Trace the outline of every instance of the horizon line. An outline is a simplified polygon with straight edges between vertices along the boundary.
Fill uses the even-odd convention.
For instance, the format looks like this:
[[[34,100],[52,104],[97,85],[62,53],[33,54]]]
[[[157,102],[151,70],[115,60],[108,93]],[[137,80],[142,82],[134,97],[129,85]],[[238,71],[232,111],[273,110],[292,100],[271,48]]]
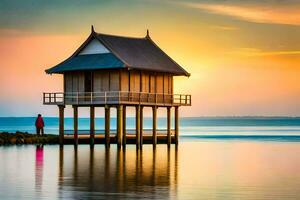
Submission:
[[[221,116],[223,115],[217,116],[218,115],[214,116],[181,116],[181,118],[300,118],[300,114],[299,116],[278,115],[273,115],[275,116],[269,115],[241,115],[233,116],[235,115]],[[0,116],[0,118],[34,118],[37,116]],[[57,116],[48,116],[44,115],[43,117],[46,118],[60,118]],[[77,117],[80,118],[84,118],[89,119],[88,115],[83,117]],[[73,118],[73,116],[66,116],[63,118]],[[126,118],[135,118],[135,116],[129,116]],[[152,118],[152,116],[146,116],[143,118]],[[104,116],[100,116],[102,117],[94,117],[97,118],[104,118]],[[167,118],[165,117],[157,117],[160,118]],[[115,117],[110,117],[113,118],[117,118]]]

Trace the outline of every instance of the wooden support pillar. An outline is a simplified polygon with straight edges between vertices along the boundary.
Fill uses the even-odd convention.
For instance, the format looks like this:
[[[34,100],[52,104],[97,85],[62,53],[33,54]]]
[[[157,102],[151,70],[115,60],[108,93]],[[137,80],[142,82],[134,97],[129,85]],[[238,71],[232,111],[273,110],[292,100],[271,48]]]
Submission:
[[[143,106],[140,106],[140,147],[142,150],[143,142]]]
[[[65,106],[63,105],[58,106],[59,108],[59,144],[62,145],[64,144],[64,110]]]
[[[175,123],[175,144],[178,145],[179,131],[179,108],[177,105],[175,108],[175,117],[174,115]]]
[[[74,145],[77,146],[78,144],[78,108],[77,106],[73,106],[73,119],[74,131],[73,129],[74,133],[73,131],[74,137]]]
[[[171,144],[171,107],[167,107],[167,142],[169,148]]]
[[[140,146],[140,106],[138,106],[140,105],[136,106],[136,145],[139,150]]]
[[[90,144],[92,148],[94,146],[95,134],[95,108],[96,107],[92,106],[90,108]]]
[[[123,119],[123,143],[122,143],[124,148],[125,146],[126,148],[126,106],[123,106],[123,117],[122,115]]]
[[[152,107],[153,115],[152,113],[153,117],[152,116],[153,120],[153,125],[152,130],[153,134],[152,138],[153,136],[153,147],[156,147],[157,141],[157,129],[156,131],[157,125],[157,107],[155,106]]]
[[[122,109],[123,111],[123,107],[122,105],[118,105],[117,108],[117,145],[119,149],[122,145],[123,133],[122,135],[123,130],[122,123],[123,123],[123,119],[122,118],[123,114]]]
[[[109,106],[105,106],[105,141],[106,147],[109,147],[110,145],[110,108]]]

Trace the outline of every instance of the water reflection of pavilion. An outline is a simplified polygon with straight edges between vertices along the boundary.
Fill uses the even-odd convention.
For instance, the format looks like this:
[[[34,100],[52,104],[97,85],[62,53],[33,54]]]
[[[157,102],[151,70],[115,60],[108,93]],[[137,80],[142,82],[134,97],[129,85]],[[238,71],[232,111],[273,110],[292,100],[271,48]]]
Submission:
[[[141,151],[134,148],[124,150],[120,149],[106,149],[102,147],[91,149],[86,146],[81,146],[79,152],[77,148],[68,150],[60,149],[59,176],[60,196],[68,199],[68,197],[77,199],[88,198],[124,198],[130,199],[148,197],[146,198],[157,199],[168,198],[176,194],[177,176],[177,149],[160,148],[154,149],[150,148],[146,148]],[[72,155],[69,151],[73,151]]]

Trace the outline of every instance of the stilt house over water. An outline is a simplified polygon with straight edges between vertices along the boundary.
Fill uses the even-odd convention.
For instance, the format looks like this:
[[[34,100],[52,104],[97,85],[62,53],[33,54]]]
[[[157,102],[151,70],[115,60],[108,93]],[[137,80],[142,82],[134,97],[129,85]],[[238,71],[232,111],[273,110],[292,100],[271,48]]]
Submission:
[[[105,143],[107,147],[113,142],[117,143],[119,147],[130,142],[136,143],[137,147],[141,148],[143,143],[149,142],[156,146],[157,143],[178,144],[179,125],[178,116],[178,108],[181,106],[191,106],[191,95],[177,94],[173,94],[173,76],[190,76],[190,74],[181,67],[157,46],[150,37],[148,30],[145,37],[141,38],[136,38],[96,33],[92,26],[91,34],[83,44],[77,49],[73,55],[61,63],[45,71],[49,74],[63,74],[64,80],[64,92],[46,93],[43,94],[43,103],[46,105],[58,105],[59,109],[59,126],[60,144],[63,144],[70,139],[77,145],[79,139],[85,138],[82,135],[78,136],[78,107],[90,107],[90,133],[88,139],[91,145],[95,143]],[[66,105],[72,105],[74,112],[74,125],[73,136],[65,135],[64,124],[64,109]],[[95,107],[105,107],[105,126],[104,135],[95,134]],[[136,125],[135,134],[128,134],[126,127],[126,107],[133,106],[136,108]],[[167,109],[167,127],[166,134],[162,134],[157,131],[157,107],[163,107]],[[153,115],[153,128],[148,135],[143,128],[143,108],[147,106],[152,107]],[[110,107],[116,107],[117,111],[117,121],[116,136],[110,136]],[[174,124],[175,130],[171,130],[171,109],[173,106],[175,111],[174,120]]]

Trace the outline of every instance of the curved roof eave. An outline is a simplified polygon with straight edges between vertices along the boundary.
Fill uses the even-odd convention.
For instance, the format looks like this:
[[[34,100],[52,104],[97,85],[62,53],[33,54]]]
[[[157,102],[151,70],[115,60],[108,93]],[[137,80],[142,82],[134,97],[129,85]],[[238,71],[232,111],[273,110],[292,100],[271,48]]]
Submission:
[[[189,77],[191,74],[189,73],[177,63],[161,49],[155,43],[150,37],[148,34],[146,37],[141,38],[137,38],[120,36],[110,35],[98,33],[95,32],[93,28],[89,36],[88,37],[80,47],[68,58],[62,62],[55,66],[44,71],[48,74],[57,73],[65,73],[63,72],[51,72],[51,68],[52,69],[68,61],[76,56],[89,44],[91,40],[96,39],[102,44],[116,57],[123,63],[123,68],[132,69],[146,70],[153,71],[169,73],[173,74],[177,76],[185,76]],[[164,70],[164,65],[161,65],[160,68],[158,66],[156,69],[149,67],[148,68],[146,64],[142,67],[136,66],[127,62],[125,56],[125,60],[116,50],[115,52],[114,46],[110,45],[111,41],[107,42],[105,36],[120,38],[127,39],[128,39],[130,43],[132,40],[138,40],[142,41],[147,40],[154,46],[154,50],[156,49],[161,52],[161,56],[166,57],[163,59],[165,59],[169,60],[169,64],[173,63],[173,69],[169,68],[171,69]],[[119,50],[120,52],[120,47],[118,45],[117,50]],[[163,64],[165,63],[161,63],[159,64]],[[122,50],[121,53],[122,55]],[[138,63],[140,62],[135,62]]]

